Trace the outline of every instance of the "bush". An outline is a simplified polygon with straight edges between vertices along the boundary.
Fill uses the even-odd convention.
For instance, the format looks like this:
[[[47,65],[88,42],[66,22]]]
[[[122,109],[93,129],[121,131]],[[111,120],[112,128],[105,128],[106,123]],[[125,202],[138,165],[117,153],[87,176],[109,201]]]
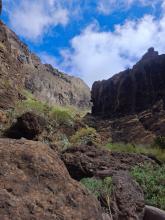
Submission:
[[[165,210],[165,166],[158,166],[154,167],[150,165],[145,165],[141,167],[135,166],[132,171],[131,173],[132,175],[140,185],[142,188],[144,192],[146,204],[157,207]]]
[[[111,177],[107,177],[103,180],[92,178],[85,178],[81,180],[81,183],[93,194],[98,198],[96,199],[104,198],[105,201],[104,206],[108,208],[110,208],[110,204],[112,191],[112,179]]]
[[[23,96],[27,99],[18,102],[14,110],[14,112],[12,112],[13,116],[13,118],[15,118],[23,114],[23,113],[31,111],[37,114],[37,115],[41,115],[46,118],[47,118],[51,125],[55,125],[55,126],[64,124],[69,125],[73,124],[73,116],[75,112],[72,108],[64,107],[56,106],[58,107],[48,105],[48,104],[38,100],[32,94],[26,90],[24,90],[23,92]]]
[[[85,144],[89,142],[90,141],[91,141],[95,143],[99,142],[100,140],[99,141],[99,136],[94,128],[88,127],[84,128],[82,128],[75,133],[71,138],[71,140],[70,138],[71,143],[76,144]]]
[[[68,125],[72,125],[73,123],[73,119],[71,115],[68,111],[63,109],[57,108],[54,107],[54,109],[53,107],[50,113],[50,118],[52,118],[55,122],[56,123],[59,125],[64,124]]]

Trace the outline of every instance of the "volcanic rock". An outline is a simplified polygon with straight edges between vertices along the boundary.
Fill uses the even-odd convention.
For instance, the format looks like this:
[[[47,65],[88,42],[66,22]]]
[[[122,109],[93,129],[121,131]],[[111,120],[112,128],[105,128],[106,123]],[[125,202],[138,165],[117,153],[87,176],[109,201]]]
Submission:
[[[145,210],[144,220],[165,220],[165,211],[159,209],[151,206],[147,206],[146,205]]]
[[[82,146],[78,147],[71,147],[66,150],[62,152],[61,157],[69,172],[73,179],[80,180],[83,178],[88,177],[98,176],[97,177],[103,178],[107,176],[112,176],[112,175],[120,170],[126,170],[124,171],[130,170],[133,166],[140,165],[147,163],[151,163],[155,164],[155,162],[146,156],[138,154],[126,153],[122,153],[112,152],[105,149],[94,146]]]
[[[102,218],[101,208],[95,198],[89,194],[86,190],[79,185],[79,183],[71,179],[64,165],[56,153],[47,146],[40,143],[41,142],[36,142],[24,140],[20,140],[0,139],[0,219],[17,220],[27,220],[31,219],[40,220],[51,220],[55,219],[68,220],[83,220],[87,219],[92,220],[101,220]]]
[[[15,139],[19,139],[23,137],[28,139],[31,140],[35,139],[38,135],[42,133],[46,125],[46,122],[44,118],[35,114],[36,113],[29,112],[27,112],[25,113],[19,117],[18,117],[16,122],[7,130],[5,136]]]
[[[113,219],[116,220],[143,220],[144,215],[144,211],[145,205],[143,192],[139,185],[135,182],[129,174],[129,173],[124,171],[120,171],[114,175],[113,176],[113,183],[114,187],[113,191],[111,209],[112,209]]]
[[[146,54],[142,58],[132,69],[128,69],[118,74],[107,80],[99,81],[94,83],[92,89],[92,100],[93,104],[92,111],[92,115],[97,118],[101,125],[95,125],[97,131],[116,142],[122,142],[140,144],[152,144],[157,136],[165,136],[165,96],[165,55],[158,55],[158,52],[154,51],[154,48],[150,48]]]
[[[28,49],[27,45],[20,41],[17,35],[12,31],[4,24],[0,20],[0,108],[7,109],[12,108],[19,99],[20,99],[24,89],[28,90],[38,99],[51,105],[70,105],[81,108],[90,108],[90,90],[88,86],[80,79],[66,74],[61,72],[54,68],[50,65],[46,64],[42,64],[39,58]]]
[[[138,113],[152,108],[155,103],[161,100],[165,103],[165,55],[158,55],[158,52],[155,52],[153,48],[150,48],[146,54],[143,57],[132,69],[128,69],[118,74],[107,80],[95,82],[92,88],[92,100],[93,104],[92,113],[94,115],[98,115],[112,118],[115,117],[123,116]]]

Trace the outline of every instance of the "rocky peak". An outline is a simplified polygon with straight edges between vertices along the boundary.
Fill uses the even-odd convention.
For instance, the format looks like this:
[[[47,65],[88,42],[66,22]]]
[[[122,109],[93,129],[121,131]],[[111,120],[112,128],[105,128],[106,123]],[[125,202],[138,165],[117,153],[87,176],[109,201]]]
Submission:
[[[143,56],[141,61],[136,64],[132,69],[124,71],[114,76],[108,80],[105,80],[101,82],[94,82],[92,89],[92,97],[93,107],[92,111],[93,115],[98,115],[111,118],[116,117],[129,115],[139,113],[145,110],[151,109],[153,106],[155,104],[161,100],[165,103],[165,55],[158,55],[158,52],[154,51],[154,48],[150,48],[147,53]]]
[[[147,52],[143,55],[142,60],[142,61],[145,60],[149,60],[153,58],[155,58],[160,54],[156,51],[155,50],[152,46],[151,48],[149,48]]]

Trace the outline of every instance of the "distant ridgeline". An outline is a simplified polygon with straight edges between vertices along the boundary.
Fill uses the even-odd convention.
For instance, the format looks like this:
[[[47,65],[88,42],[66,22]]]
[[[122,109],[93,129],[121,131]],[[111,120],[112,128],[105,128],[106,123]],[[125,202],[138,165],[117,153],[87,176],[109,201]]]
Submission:
[[[107,80],[99,81],[94,83],[92,89],[92,101],[93,103],[92,114],[95,115],[111,118],[124,116],[139,113],[145,110],[151,109],[156,103],[161,102],[164,109],[165,97],[165,55],[158,55],[158,52],[154,51],[154,48],[150,48],[148,51],[136,65],[134,65],[132,69],[128,69],[115,75],[111,78]]]

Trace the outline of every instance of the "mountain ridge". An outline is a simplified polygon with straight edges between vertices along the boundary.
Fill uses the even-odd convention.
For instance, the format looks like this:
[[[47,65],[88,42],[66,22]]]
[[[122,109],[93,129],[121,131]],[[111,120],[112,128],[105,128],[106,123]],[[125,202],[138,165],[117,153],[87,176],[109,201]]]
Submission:
[[[12,30],[10,30],[1,20],[0,25],[0,29],[1,35],[0,39],[1,53],[1,64],[7,69],[4,69],[4,74],[11,82],[11,87],[12,89],[14,84],[19,86],[14,93],[15,93],[16,99],[19,98],[20,88],[28,89],[38,99],[51,105],[60,105],[64,106],[69,105],[74,106],[80,108],[90,108],[90,89],[80,78],[69,75],[61,72],[54,68],[49,64],[42,64],[40,58],[29,50],[27,45],[22,42]],[[14,80],[18,79],[18,83],[12,83],[13,79],[12,80],[11,73],[13,75]],[[4,77],[1,73],[1,84],[3,80],[4,82]],[[15,64],[19,65],[15,67],[15,71],[13,71]],[[3,89],[3,95],[7,92]],[[9,58],[10,62],[7,62]],[[12,69],[12,73],[10,72]]]

